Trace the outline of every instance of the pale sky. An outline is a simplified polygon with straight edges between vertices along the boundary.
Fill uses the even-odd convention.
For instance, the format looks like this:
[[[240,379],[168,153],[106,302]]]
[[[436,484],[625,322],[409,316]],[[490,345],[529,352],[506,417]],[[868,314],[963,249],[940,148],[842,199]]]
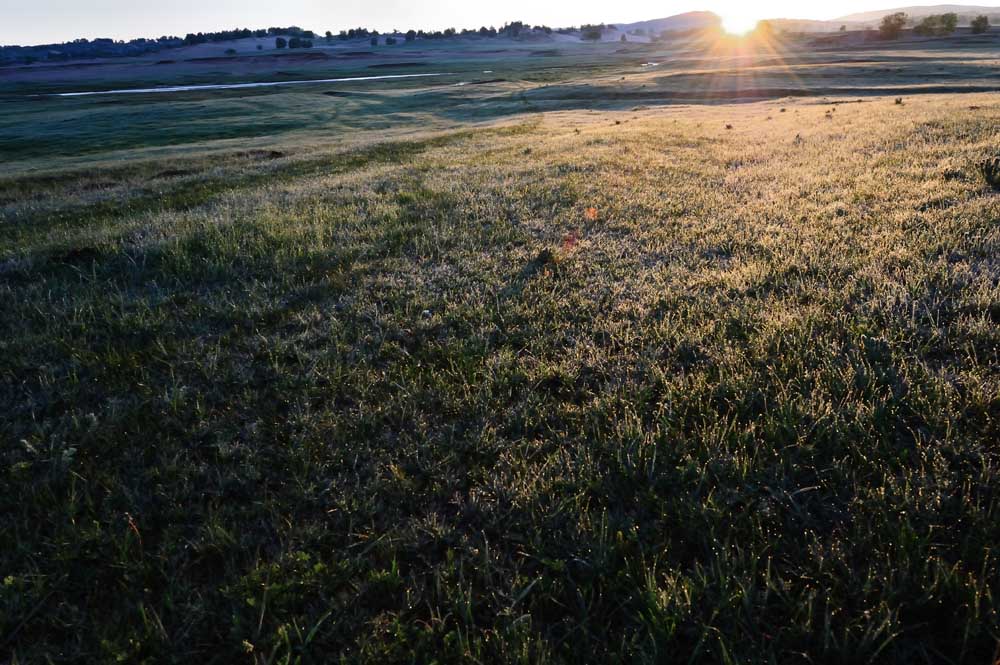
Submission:
[[[127,39],[241,27],[252,28],[294,25],[320,32],[360,26],[386,31],[394,28],[437,29],[499,25],[512,20],[557,27],[592,22],[630,22],[664,17],[692,10],[710,10],[724,16],[734,14],[741,18],[804,18],[829,19],[858,11],[882,9],[893,4],[876,0],[835,0],[825,3],[778,0],[751,2],[744,0],[626,0],[618,3],[605,0],[185,0],[0,0],[0,44],[30,44],[66,41],[79,37]]]

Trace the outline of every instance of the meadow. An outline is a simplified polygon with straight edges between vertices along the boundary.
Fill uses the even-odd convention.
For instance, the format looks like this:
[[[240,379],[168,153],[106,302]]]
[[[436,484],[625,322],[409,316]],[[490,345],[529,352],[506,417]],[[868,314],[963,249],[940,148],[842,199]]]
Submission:
[[[649,67],[634,46],[607,63],[582,54],[568,70],[475,61],[482,85],[408,83],[70,100],[5,97],[0,107],[0,337],[0,658],[1,662],[396,663],[992,663],[1000,645],[1000,196],[985,185],[975,165],[1000,151],[1000,96],[976,91],[998,64],[990,51],[810,55],[732,54]]]

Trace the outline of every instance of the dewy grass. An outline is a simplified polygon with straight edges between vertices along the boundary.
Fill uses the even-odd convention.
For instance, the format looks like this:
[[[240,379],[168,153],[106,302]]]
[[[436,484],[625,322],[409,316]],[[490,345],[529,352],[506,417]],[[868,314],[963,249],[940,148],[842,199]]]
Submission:
[[[12,207],[6,217],[6,228],[0,229],[0,239],[12,248],[29,244],[29,237],[49,233],[57,227],[79,227],[82,222],[92,229],[100,224],[125,217],[135,217],[146,213],[189,210],[225,193],[229,194],[265,183],[277,183],[309,175],[334,174],[357,169],[370,164],[385,163],[400,164],[428,149],[463,139],[475,133],[491,135],[512,135],[529,128],[531,123],[517,125],[457,131],[417,139],[379,142],[362,148],[330,154],[298,156],[272,150],[239,151],[221,159],[201,157],[157,167],[156,163],[143,163],[128,169],[114,168],[105,174],[66,173],[44,177],[30,176],[0,180],[0,201],[13,205],[32,198],[32,204]],[[271,161],[290,156],[276,168]],[[79,200],[90,191],[89,202]],[[49,205],[38,205],[39,198]],[[61,189],[62,196],[53,195]]]
[[[1000,428],[1000,199],[980,179],[976,165],[997,149],[1000,108],[994,99],[939,96],[896,105],[888,98],[830,108],[803,101],[672,110],[549,114],[533,125],[323,157],[146,162],[126,176],[112,170],[4,182],[0,280],[0,650],[10,662],[402,662],[989,663],[998,644]]]

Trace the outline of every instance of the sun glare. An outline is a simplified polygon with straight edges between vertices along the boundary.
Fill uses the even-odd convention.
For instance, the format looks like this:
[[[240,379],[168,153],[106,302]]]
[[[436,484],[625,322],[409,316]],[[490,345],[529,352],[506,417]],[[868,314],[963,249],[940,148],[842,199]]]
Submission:
[[[722,20],[722,26],[725,32],[734,35],[745,35],[753,31],[756,27],[758,23],[758,19],[744,15],[725,15]]]

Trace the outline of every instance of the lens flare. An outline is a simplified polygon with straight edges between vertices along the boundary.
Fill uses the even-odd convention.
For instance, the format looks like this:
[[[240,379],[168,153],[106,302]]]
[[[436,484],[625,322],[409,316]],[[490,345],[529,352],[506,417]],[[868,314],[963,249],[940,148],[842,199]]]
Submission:
[[[758,23],[758,19],[751,16],[735,14],[731,14],[722,17],[722,26],[725,32],[734,35],[745,35],[753,31],[756,27]]]

